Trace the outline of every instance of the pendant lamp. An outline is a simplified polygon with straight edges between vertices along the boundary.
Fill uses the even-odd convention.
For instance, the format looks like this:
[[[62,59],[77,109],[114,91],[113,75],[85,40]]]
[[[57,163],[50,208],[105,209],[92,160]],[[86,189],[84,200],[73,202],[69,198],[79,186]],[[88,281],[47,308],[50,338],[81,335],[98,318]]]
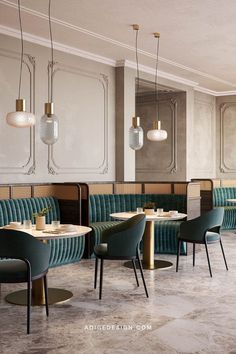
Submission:
[[[153,141],[162,141],[167,139],[167,134],[166,130],[162,130],[161,127],[161,121],[159,120],[158,113],[159,109],[158,108],[158,84],[157,80],[158,66],[159,45],[160,34],[156,32],[155,34],[154,32],[154,36],[157,40],[156,55],[156,61],[155,80],[155,113],[156,119],[153,123],[153,129],[152,129],[147,132],[147,136],[148,140]]]
[[[53,93],[53,79],[54,64],[53,42],[52,37],[51,14],[51,0],[49,0],[48,14],[49,20],[49,27],[51,46],[51,62],[49,62],[48,69],[48,101],[45,105],[45,113],[42,117],[40,123],[40,137],[43,142],[48,145],[52,145],[56,143],[58,139],[59,135],[59,124],[57,116],[54,114]]]
[[[6,123],[14,127],[21,128],[30,127],[34,125],[35,125],[36,120],[34,114],[30,112],[26,112],[25,104],[25,100],[21,98],[21,92],[22,70],[23,64],[24,46],[23,37],[22,24],[21,17],[20,0],[18,0],[18,11],[20,28],[21,38],[21,52],[20,69],[19,84],[18,95],[18,99],[16,99],[16,111],[14,112],[9,112],[6,117]]]
[[[132,125],[129,130],[129,146],[134,150],[139,150],[142,148],[143,144],[143,130],[140,125],[140,117],[136,116],[132,118]],[[137,51],[139,25],[135,24],[133,26],[133,30],[137,31],[136,32],[136,54],[137,74],[137,84],[138,82],[137,89],[137,95],[139,91],[139,74],[138,55],[138,49]]]

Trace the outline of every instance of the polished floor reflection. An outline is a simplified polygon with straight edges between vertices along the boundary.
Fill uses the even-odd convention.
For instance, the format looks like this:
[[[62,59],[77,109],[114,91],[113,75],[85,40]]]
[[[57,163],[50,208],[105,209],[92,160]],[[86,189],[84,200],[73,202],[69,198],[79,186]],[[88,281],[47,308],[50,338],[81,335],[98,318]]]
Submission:
[[[175,267],[165,270],[145,271],[145,277],[149,291],[150,299],[146,298],[143,287],[137,288],[135,278],[132,270],[122,266],[122,262],[105,261],[103,299],[98,301],[98,290],[93,290],[93,280],[94,260],[84,260],[79,263],[50,270],[48,278],[49,286],[55,287],[66,288],[74,293],[73,298],[66,303],[50,306],[50,318],[46,318],[44,308],[34,307],[32,311],[31,335],[26,336],[26,308],[6,303],[3,296],[16,289],[21,289],[22,285],[2,285],[0,308],[0,354],[7,354],[63,354],[84,354],[141,353],[170,354],[181,353],[236,354],[236,234],[227,232],[222,236],[229,268],[228,273],[225,268],[219,244],[210,245],[209,249],[212,267],[213,277],[210,279],[204,247],[196,256],[196,267],[192,269],[192,257],[181,256],[180,261],[179,273],[175,273]],[[167,255],[160,257],[175,263],[175,256]]]

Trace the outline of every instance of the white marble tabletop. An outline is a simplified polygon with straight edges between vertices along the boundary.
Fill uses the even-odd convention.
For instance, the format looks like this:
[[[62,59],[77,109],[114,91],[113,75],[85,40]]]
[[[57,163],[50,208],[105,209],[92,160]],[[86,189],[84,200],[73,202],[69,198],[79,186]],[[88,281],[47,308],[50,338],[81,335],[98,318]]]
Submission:
[[[160,221],[179,220],[184,219],[188,215],[183,213],[178,213],[174,215],[170,215],[168,212],[164,212],[163,215],[160,216],[156,213],[149,215],[150,214],[145,214],[146,216],[146,220],[149,221]],[[139,214],[136,212],[122,212],[118,213],[114,213],[110,214],[111,217],[120,220],[124,220],[128,219],[133,216]]]

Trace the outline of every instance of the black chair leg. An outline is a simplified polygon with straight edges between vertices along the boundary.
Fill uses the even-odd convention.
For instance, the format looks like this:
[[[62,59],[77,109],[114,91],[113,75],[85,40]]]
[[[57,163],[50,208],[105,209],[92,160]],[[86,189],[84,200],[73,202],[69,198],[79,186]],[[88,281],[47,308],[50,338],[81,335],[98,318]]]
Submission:
[[[228,271],[228,267],[225,255],[222,242],[220,239],[220,244],[223,256],[226,268]]]
[[[195,243],[193,243],[193,268],[195,265]]]
[[[205,241],[205,247],[207,256],[208,264],[210,275],[212,278],[212,274],[210,262],[208,251],[207,243]]]
[[[132,261],[134,271],[137,284],[138,288],[139,286],[139,281],[138,280],[136,266],[135,261],[133,258]]]
[[[45,301],[46,314],[47,318],[49,316],[49,312],[48,299],[48,292],[47,279],[46,274],[43,278],[44,283],[44,287]]]
[[[147,299],[149,297],[145,281],[144,277],[142,264],[140,260],[139,253],[137,253],[137,257],[139,265],[141,275],[145,291]]]
[[[98,263],[98,259],[96,256],[95,263],[95,267],[94,282],[94,289],[96,289],[97,285],[97,273]]]
[[[100,270],[100,281],[99,294],[99,298],[101,301],[102,297],[102,293],[103,277],[103,261],[104,261],[101,257]]]
[[[30,327],[31,311],[31,296],[32,298],[31,289],[31,280],[28,280],[27,285],[27,334],[30,334]]]
[[[177,255],[176,268],[176,272],[178,272],[179,260],[180,250],[181,242],[182,241],[178,240],[177,249]]]

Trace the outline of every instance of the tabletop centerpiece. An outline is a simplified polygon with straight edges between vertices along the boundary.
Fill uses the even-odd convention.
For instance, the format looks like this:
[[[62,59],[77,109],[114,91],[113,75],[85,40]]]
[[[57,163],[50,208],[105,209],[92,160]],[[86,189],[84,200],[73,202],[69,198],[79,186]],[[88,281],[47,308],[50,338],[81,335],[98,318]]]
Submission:
[[[40,211],[33,213],[33,217],[35,218],[36,226],[36,230],[44,230],[46,226],[46,215],[52,208],[52,206],[50,204],[49,206],[42,208]]]
[[[143,208],[146,215],[153,215],[155,212],[155,203],[151,202],[148,202],[144,204]]]

